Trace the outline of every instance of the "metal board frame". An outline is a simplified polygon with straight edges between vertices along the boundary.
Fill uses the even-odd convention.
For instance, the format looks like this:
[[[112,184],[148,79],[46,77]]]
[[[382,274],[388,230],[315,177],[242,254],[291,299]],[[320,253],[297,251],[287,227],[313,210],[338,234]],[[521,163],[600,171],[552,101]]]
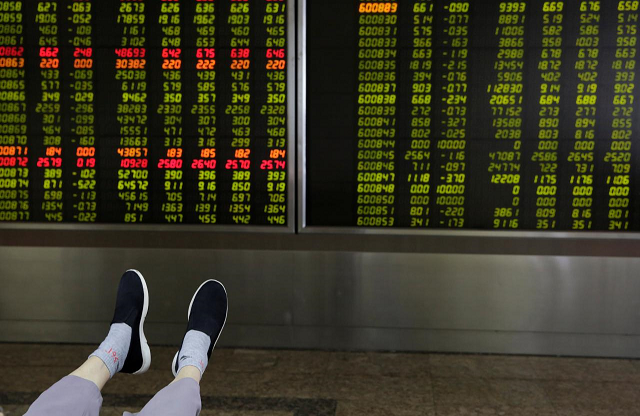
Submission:
[[[26,231],[43,230],[78,231],[122,231],[153,232],[222,232],[243,233],[252,232],[256,233],[291,234],[296,231],[296,183],[295,179],[296,163],[296,89],[297,60],[296,55],[296,0],[285,0],[288,7],[287,18],[287,59],[286,63],[288,68],[287,77],[287,142],[288,166],[286,170],[287,177],[287,226],[283,227],[275,226],[208,225],[190,224],[185,225],[151,224],[73,223],[36,223],[18,222],[6,223],[0,222],[0,230],[22,230]]]
[[[297,0],[298,4],[297,29],[297,64],[298,72],[296,77],[297,83],[297,146],[298,150],[297,155],[297,232],[306,232],[306,210],[307,188],[306,150],[307,134],[306,116],[307,112],[306,104],[307,90],[307,60],[306,56],[307,40],[307,0]]]
[[[0,247],[0,273],[3,289],[0,293],[0,342],[70,342],[99,343],[108,329],[119,277],[126,268],[137,267],[146,277],[151,299],[146,332],[151,345],[176,345],[183,337],[186,324],[186,309],[193,292],[204,279],[215,278],[223,282],[229,294],[229,319],[219,345],[241,347],[315,348],[351,350],[391,350],[625,357],[640,357],[640,299],[639,258],[509,255],[339,252],[223,249],[209,250],[178,249],[63,247]]]

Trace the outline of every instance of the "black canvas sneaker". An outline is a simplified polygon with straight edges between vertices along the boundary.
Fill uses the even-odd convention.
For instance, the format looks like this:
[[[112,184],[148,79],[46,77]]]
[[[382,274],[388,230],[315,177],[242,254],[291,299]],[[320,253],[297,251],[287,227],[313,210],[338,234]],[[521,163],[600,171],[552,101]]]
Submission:
[[[211,279],[204,282],[196,291],[192,298],[188,312],[188,325],[185,334],[192,330],[199,331],[209,336],[211,340],[207,356],[209,358],[218,340],[226,321],[228,310],[227,293],[223,284],[216,280]],[[178,369],[178,358],[180,351],[179,349],[173,358],[172,369],[173,375],[177,377]]]
[[[132,269],[126,271],[121,278],[118,290],[114,316],[112,324],[120,323],[124,323],[128,325],[132,328],[132,336],[130,346],[123,367],[120,372],[132,374],[140,374],[145,372],[149,369],[151,361],[151,353],[143,329],[146,316],[148,311],[149,301],[149,296],[146,282],[141,273],[136,270]]]

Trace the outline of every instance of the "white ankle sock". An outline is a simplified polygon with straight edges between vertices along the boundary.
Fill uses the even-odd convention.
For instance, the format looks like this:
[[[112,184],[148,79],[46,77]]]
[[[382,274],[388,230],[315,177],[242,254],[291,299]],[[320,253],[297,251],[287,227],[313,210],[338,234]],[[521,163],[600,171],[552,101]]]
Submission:
[[[208,363],[208,359],[207,355],[211,340],[209,336],[202,332],[194,330],[190,330],[185,335],[178,358],[178,372],[185,366],[193,366],[199,369],[202,377]]]
[[[95,356],[101,359],[109,370],[111,377],[121,370],[126,359],[129,349],[131,340],[132,330],[130,326],[124,323],[112,324],[109,332],[107,336],[96,351],[89,356]]]

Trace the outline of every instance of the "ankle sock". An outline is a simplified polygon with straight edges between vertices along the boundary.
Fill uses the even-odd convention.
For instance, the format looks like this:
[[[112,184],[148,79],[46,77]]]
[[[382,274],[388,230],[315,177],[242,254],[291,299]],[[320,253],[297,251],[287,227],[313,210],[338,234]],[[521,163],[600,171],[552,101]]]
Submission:
[[[177,359],[178,367],[176,374],[185,366],[193,366],[199,369],[202,377],[208,363],[208,351],[211,344],[211,338],[203,332],[195,330],[191,330],[186,333]]]
[[[99,348],[89,356],[95,356],[101,359],[109,370],[111,377],[121,370],[126,359],[130,347],[132,332],[132,328],[128,325],[124,323],[111,324],[110,330],[104,341],[100,344]]]

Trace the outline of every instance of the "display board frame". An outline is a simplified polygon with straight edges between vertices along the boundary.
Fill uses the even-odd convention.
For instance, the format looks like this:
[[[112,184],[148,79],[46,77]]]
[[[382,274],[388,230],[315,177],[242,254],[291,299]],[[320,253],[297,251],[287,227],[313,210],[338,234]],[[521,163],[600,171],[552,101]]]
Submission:
[[[568,239],[582,241],[587,240],[613,242],[620,239],[622,244],[626,241],[640,241],[640,232],[600,231],[549,231],[527,230],[492,230],[435,228],[431,229],[357,227],[317,226],[308,226],[307,209],[307,160],[306,156],[307,146],[307,75],[306,71],[307,65],[307,0],[298,0],[297,32],[298,38],[297,66],[299,70],[297,76],[298,85],[297,106],[298,114],[297,118],[298,172],[298,181],[297,232],[303,234],[333,235],[340,234],[358,235],[362,236],[373,235],[405,236],[409,238],[414,237],[418,239],[443,237],[483,239],[513,239],[514,243],[524,248],[528,239],[557,241],[562,244],[561,240],[566,240],[569,245]],[[479,248],[479,252],[491,252],[490,248]],[[640,124],[640,115],[637,111],[635,116]]]
[[[34,222],[0,222],[0,230],[15,230],[36,231],[43,230],[78,231],[122,231],[177,232],[256,233],[294,234],[296,230],[296,204],[297,200],[295,179],[297,159],[296,152],[296,113],[297,79],[298,75],[296,54],[298,49],[296,43],[296,0],[285,0],[288,9],[287,16],[287,52],[286,63],[288,67],[287,83],[287,141],[288,165],[285,171],[287,176],[286,182],[287,186],[287,226],[251,225],[229,225],[185,224],[161,224],[157,223],[137,224],[95,223],[72,223],[68,222],[60,223]]]

